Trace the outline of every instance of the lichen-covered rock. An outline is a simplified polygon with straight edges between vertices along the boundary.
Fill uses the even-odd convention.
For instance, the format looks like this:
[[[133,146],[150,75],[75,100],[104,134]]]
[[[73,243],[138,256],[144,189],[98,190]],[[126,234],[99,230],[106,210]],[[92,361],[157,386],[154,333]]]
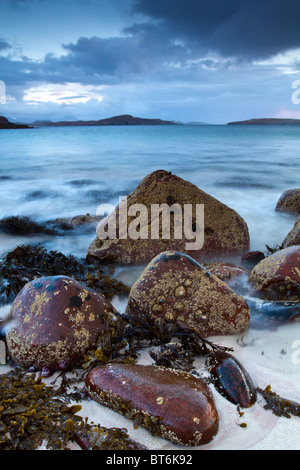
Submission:
[[[286,248],[291,246],[300,245],[300,217],[299,217],[296,222],[293,228],[292,229],[288,234],[284,240],[282,244],[282,248]]]
[[[243,218],[232,209],[201,190],[193,184],[178,177],[166,171],[158,170],[145,177],[136,189],[131,193],[127,199],[127,223],[119,223],[120,207],[125,207],[119,205],[111,215],[98,225],[97,236],[89,248],[88,255],[106,262],[122,264],[147,264],[155,256],[163,251],[172,250],[185,252],[194,258],[201,261],[240,255],[249,249],[249,235],[248,228]],[[151,225],[157,220],[159,216],[152,218],[152,210],[155,204],[159,206],[166,204],[169,208],[176,204],[180,208],[182,227],[184,227],[184,215],[185,205],[190,204],[193,210],[192,230],[200,235],[200,231],[204,230],[204,244],[202,248],[192,247],[186,248],[186,243],[192,243],[196,240],[186,238],[183,228],[181,232],[182,236],[174,238],[174,223],[175,217],[170,217],[170,237],[165,237],[161,229],[161,215],[160,219],[160,232],[157,239],[151,235]],[[143,233],[144,239],[132,239],[128,233],[131,223],[135,221],[134,217],[128,215],[129,209],[136,204],[142,204],[147,210],[147,214],[141,221],[140,233]],[[103,229],[110,224],[116,219],[116,239],[103,239]],[[204,205],[204,227],[200,227],[196,214],[196,205]]]
[[[248,373],[238,360],[228,353],[219,351],[210,354],[206,359],[206,367],[210,373],[212,381],[219,393],[229,401],[243,408],[248,408],[254,405],[257,397],[256,389],[253,383],[252,379]]]
[[[223,335],[236,334],[244,331],[249,327],[250,315],[248,305],[244,299],[233,291],[227,284],[213,275],[188,255],[178,252],[165,252],[154,258],[131,288],[126,312],[138,318],[141,312],[147,312],[156,322],[181,322],[204,337],[215,335]]]
[[[92,370],[86,378],[86,388],[89,395],[96,401],[118,412],[149,430],[153,434],[184,446],[195,446],[207,443],[217,434],[219,422],[218,415],[211,393],[205,382],[185,372],[151,365],[112,364],[105,366],[100,366]]]
[[[249,277],[249,281],[251,286],[255,291],[266,299],[275,300],[300,300],[300,246],[298,245],[280,250],[277,252],[261,261],[252,271]]]
[[[82,356],[100,341],[105,342],[114,334],[114,330],[118,328],[118,321],[115,315],[115,309],[102,296],[83,286],[73,279],[63,276],[39,278],[27,284],[17,296],[12,306],[10,316],[14,326],[7,335],[7,344],[9,353],[15,363],[25,368],[33,367],[37,370],[47,368],[53,371],[64,366],[74,359]]]
[[[276,207],[276,211],[294,214],[299,214],[300,216],[300,188],[295,188],[297,189],[293,189],[285,191],[281,196],[277,203]]]

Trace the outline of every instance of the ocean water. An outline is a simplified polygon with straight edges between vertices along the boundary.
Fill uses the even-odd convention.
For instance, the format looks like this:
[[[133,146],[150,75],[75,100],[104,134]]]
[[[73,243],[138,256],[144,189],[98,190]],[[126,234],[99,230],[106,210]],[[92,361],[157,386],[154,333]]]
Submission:
[[[34,220],[43,221],[89,213],[96,214],[97,207],[104,202],[116,205],[120,196],[127,196],[147,174],[158,169],[164,169],[192,182],[200,188],[237,211],[248,224],[252,249],[265,251],[267,244],[271,246],[281,243],[294,224],[295,217],[274,212],[275,206],[283,191],[300,186],[300,128],[283,126],[114,126],[102,127],[41,128],[26,130],[0,130],[0,218],[12,216],[28,216]],[[0,234],[0,254],[23,242],[39,241],[45,243],[48,248],[83,257],[96,233],[83,233],[76,236],[53,237],[39,236],[30,239]]]

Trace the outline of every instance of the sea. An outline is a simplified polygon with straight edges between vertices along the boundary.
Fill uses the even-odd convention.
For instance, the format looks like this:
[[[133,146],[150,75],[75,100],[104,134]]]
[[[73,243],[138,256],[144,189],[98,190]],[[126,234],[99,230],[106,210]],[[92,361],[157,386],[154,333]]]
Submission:
[[[300,127],[287,126],[169,125],[161,126],[59,127],[12,130],[0,130],[0,219],[13,216],[27,216],[35,221],[42,222],[86,214],[95,215],[100,204],[107,203],[116,206],[120,198],[129,195],[146,175],[158,169],[163,169],[195,184],[201,189],[235,210],[243,217],[248,225],[252,250],[266,251],[266,245],[273,247],[281,243],[295,223],[295,217],[275,212],[276,203],[284,190],[300,187]],[[46,235],[38,235],[30,238],[0,234],[0,255],[12,249],[20,243],[42,243],[48,248],[83,258],[96,233],[79,232],[73,235],[53,237]]]

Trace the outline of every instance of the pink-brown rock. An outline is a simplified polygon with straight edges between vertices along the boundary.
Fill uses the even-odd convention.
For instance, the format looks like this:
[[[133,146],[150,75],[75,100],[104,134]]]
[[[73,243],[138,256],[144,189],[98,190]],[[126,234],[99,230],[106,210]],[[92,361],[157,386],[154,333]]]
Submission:
[[[86,353],[101,340],[107,340],[108,336],[112,335],[117,323],[117,319],[115,315],[115,309],[102,296],[83,286],[73,279],[63,276],[38,278],[26,285],[16,298],[11,309],[11,318],[14,326],[7,335],[7,345],[10,354],[15,363],[25,368],[33,368],[37,370],[47,368],[53,371]]]
[[[229,286],[205,269],[197,262],[186,254],[178,252],[165,252],[154,258],[131,288],[126,312],[138,318],[141,312],[147,312],[155,322],[181,322],[204,337],[216,335],[227,335],[240,333],[248,329],[250,318],[249,307],[244,299],[233,291]]]
[[[249,277],[249,281],[253,289],[259,294],[265,298],[275,300],[300,300],[300,245],[292,246],[279,251],[261,261],[252,271]]]
[[[88,251],[88,256],[106,262],[128,265],[133,264],[148,264],[155,256],[164,251],[174,250],[184,252],[200,261],[215,259],[223,259],[242,254],[249,249],[249,234],[247,225],[242,217],[235,211],[203,191],[193,184],[167,171],[158,170],[145,177],[136,189],[127,197],[127,223],[119,224],[120,204],[110,216],[98,225],[97,237],[92,243]],[[187,204],[191,205],[193,210],[192,228],[194,232],[204,229],[204,245],[200,248],[187,249],[186,244],[196,241],[186,238],[184,230],[181,230],[182,237],[174,238],[174,223],[175,217],[170,217],[170,237],[165,239],[162,230],[158,235],[157,239],[151,235],[152,211],[154,205],[160,206],[165,203],[169,208],[175,205],[180,207],[182,227],[184,227],[184,209]],[[129,235],[127,230],[136,218],[128,215],[129,209],[137,204],[143,205],[147,210],[146,216],[141,222],[140,232],[144,232],[144,238],[132,239]],[[103,229],[112,223],[115,219],[117,239],[103,239]],[[196,216],[196,205],[204,205],[204,225],[199,226],[199,221]]]
[[[204,381],[185,372],[151,365],[111,364],[106,366],[100,366],[92,370],[86,378],[86,388],[89,395],[96,401],[108,407],[132,420],[137,424],[143,426],[153,434],[171,441],[177,444],[187,446],[196,446],[208,443],[218,433],[219,419],[210,390]]]
[[[205,265],[205,269],[218,278],[226,282],[234,280],[240,277],[247,274],[247,272],[244,268],[234,265],[230,263],[220,262],[216,263],[210,264],[209,265]]]

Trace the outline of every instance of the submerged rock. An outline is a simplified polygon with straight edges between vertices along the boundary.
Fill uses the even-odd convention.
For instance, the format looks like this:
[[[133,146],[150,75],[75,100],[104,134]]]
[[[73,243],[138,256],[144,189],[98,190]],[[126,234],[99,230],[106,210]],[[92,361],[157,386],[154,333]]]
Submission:
[[[276,211],[294,214],[299,214],[300,216],[300,188],[295,188],[297,189],[293,189],[285,191],[281,196],[277,203],[276,207]]]
[[[27,284],[16,298],[12,306],[10,316],[14,326],[8,333],[6,337],[9,354],[15,363],[25,368],[32,368],[39,370],[44,367],[52,371],[67,365],[71,361],[80,357],[95,346],[99,341],[105,342],[113,335],[118,326],[118,321],[115,315],[115,309],[101,296],[72,279],[65,276],[39,278]]]
[[[86,378],[86,388],[89,395],[96,401],[118,412],[149,430],[153,434],[184,446],[198,446],[209,442],[217,434],[219,422],[218,415],[209,389],[205,382],[185,372],[151,365],[113,364],[105,366],[100,366],[92,370]]]
[[[262,296],[266,299],[273,300],[300,300],[300,246],[298,245],[280,250],[260,262],[252,271],[249,277],[249,281],[251,286],[254,291]]]
[[[201,190],[196,186],[166,171],[158,170],[145,177],[136,189],[129,196],[127,200],[127,210],[124,202],[120,204],[110,216],[98,224],[97,237],[90,247],[87,255],[109,263],[128,264],[148,263],[155,256],[164,251],[173,250],[184,252],[199,260],[223,258],[242,254],[249,249],[249,235],[248,228],[243,218],[232,209]],[[186,244],[195,242],[195,239],[188,238],[185,234],[184,225],[184,211],[187,204],[191,205],[192,211],[191,231],[200,235],[204,230],[204,246],[186,248]],[[152,210],[163,204],[167,205],[167,209],[175,206],[179,211],[179,217],[172,215],[170,219],[170,236],[166,237],[162,230],[162,217],[155,212],[154,216]],[[144,207],[147,213],[137,221],[133,216],[129,216],[129,209],[137,208],[137,204]],[[140,226],[139,231],[143,238],[134,239],[127,234],[132,223]],[[107,226],[114,226],[116,223],[116,239],[104,239],[103,233],[107,231]],[[197,205],[204,205],[205,211],[204,228],[201,221],[197,219],[196,210]],[[159,229],[157,236],[153,236],[151,231],[156,222]],[[181,234],[174,236],[174,224],[178,231],[182,223]],[[124,220],[120,223],[120,215],[125,211]]]
[[[231,264],[232,263],[218,262],[220,263],[215,263],[207,265],[204,266],[207,271],[214,275],[221,280],[227,282],[235,279],[239,277],[248,273],[246,270],[241,267]]]
[[[157,322],[180,322],[204,337],[215,335],[225,335],[241,333],[247,329],[250,321],[249,307],[243,298],[237,294],[224,282],[214,276],[188,255],[178,252],[165,252],[154,258],[141,275],[131,289],[126,310],[128,314],[138,318],[141,312],[146,312]]]
[[[221,395],[231,402],[243,408],[249,408],[255,403],[257,396],[256,389],[249,374],[239,362],[239,361],[230,354],[225,352],[214,352],[209,355],[206,360],[206,367],[210,373],[214,385]]]
[[[246,269],[251,270],[261,261],[265,258],[265,256],[263,252],[259,251],[249,251],[243,255],[241,261],[242,267]]]
[[[45,224],[37,222],[32,220],[28,217],[22,217],[17,216],[5,218],[0,220],[0,231],[9,235],[24,236],[34,235],[38,234],[55,235],[56,231],[51,227],[49,227]]]
[[[300,320],[300,301],[275,301],[265,300],[254,297],[247,296],[246,301],[249,306],[251,314],[250,327],[253,329],[267,329],[277,327],[284,324],[295,322]]]

